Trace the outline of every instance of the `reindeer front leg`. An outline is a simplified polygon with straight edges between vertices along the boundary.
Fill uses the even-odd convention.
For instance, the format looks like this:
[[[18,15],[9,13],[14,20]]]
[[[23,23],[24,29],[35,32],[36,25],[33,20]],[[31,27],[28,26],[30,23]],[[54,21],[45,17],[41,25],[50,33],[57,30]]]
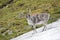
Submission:
[[[34,25],[32,26],[33,30],[33,34],[37,33],[36,26],[37,25]]]

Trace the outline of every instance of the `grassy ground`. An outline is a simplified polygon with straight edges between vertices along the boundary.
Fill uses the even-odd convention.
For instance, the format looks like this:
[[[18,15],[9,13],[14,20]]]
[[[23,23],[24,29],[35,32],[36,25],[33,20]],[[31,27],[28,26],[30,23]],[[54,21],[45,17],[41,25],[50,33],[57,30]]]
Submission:
[[[21,18],[19,15],[20,13],[24,11],[24,13],[27,13],[28,9],[27,11],[27,7],[31,8],[32,9],[32,13],[40,12],[38,13],[46,11],[50,13],[51,15],[51,17],[49,21],[47,22],[50,23],[54,21],[55,21],[60,18],[60,0],[9,0],[11,1],[7,0],[0,0],[0,40],[8,40],[12,38],[17,37],[17,36],[27,32],[33,29],[30,28],[32,27],[26,27],[28,26],[27,22],[25,18]],[[12,31],[12,34],[8,34],[9,31],[6,31],[8,30]]]

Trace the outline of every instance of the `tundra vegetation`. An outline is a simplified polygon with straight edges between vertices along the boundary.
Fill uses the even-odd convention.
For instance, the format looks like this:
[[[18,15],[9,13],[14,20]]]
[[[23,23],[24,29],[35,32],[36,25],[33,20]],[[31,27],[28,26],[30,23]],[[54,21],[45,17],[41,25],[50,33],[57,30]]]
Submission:
[[[9,39],[13,38],[23,34],[33,29],[32,28],[28,26],[28,23],[27,23],[26,18],[23,17],[22,19],[21,16],[20,16],[22,12],[23,12],[24,15],[23,16],[25,16],[26,13],[28,13],[28,11],[27,8],[29,7],[32,10],[32,13],[36,13],[38,12],[41,13],[41,12],[44,12],[44,11],[49,12],[51,16],[50,16],[50,20],[48,21],[48,23],[51,23],[55,21],[60,18],[60,0],[0,0],[0,40],[9,40]],[[41,27],[41,25],[38,25],[37,28]],[[24,11],[24,12],[23,11]]]

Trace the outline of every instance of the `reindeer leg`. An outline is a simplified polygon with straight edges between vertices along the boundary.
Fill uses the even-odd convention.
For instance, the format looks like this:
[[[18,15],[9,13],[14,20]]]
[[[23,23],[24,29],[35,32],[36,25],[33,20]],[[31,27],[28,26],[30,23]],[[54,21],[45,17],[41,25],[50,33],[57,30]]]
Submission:
[[[44,27],[42,31],[42,32],[45,31],[46,31],[47,27],[46,28],[47,22],[46,24],[45,22]]]
[[[37,33],[36,26],[34,26],[36,25],[32,26],[33,30],[33,34]]]
[[[42,31],[42,32],[45,31],[46,31],[46,27],[45,25]]]

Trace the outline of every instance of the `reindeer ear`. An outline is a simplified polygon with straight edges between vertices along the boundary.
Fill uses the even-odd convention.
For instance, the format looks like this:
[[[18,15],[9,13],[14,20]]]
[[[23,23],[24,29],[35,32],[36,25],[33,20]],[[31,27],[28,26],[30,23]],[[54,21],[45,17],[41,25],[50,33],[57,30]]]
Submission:
[[[30,18],[30,14],[26,14],[26,18]]]

